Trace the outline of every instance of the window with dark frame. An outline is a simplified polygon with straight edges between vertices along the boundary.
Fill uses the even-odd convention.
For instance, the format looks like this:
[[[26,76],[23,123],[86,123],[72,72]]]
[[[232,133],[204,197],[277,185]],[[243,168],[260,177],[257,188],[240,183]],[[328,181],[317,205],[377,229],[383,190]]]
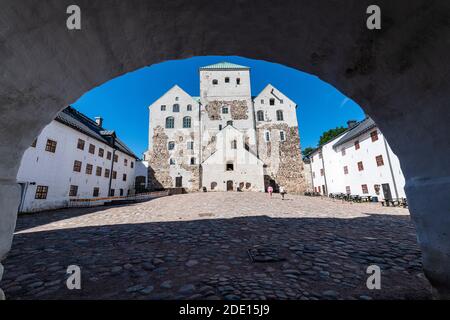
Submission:
[[[378,133],[375,129],[375,131],[372,131],[370,134],[372,142],[374,142],[378,140]]]
[[[320,170],[320,175],[323,176],[324,176],[324,170],[322,167]]]
[[[189,104],[187,106],[187,111],[192,111],[192,106],[193,105]]]
[[[226,165],[226,171],[234,171],[234,164],[232,162],[228,162]]]
[[[188,141],[187,144],[187,149],[189,150],[193,150],[194,148],[194,142],[192,141]]]
[[[362,189],[362,193],[364,194],[368,194],[369,192],[368,193],[368,188],[367,184],[363,184],[361,185]]]
[[[180,111],[180,107],[179,104],[174,104],[173,107],[173,112],[179,112]]]
[[[169,141],[168,144],[168,150],[173,150],[175,146],[175,142],[173,141]]]
[[[161,105],[161,111],[166,111],[166,105]]]
[[[280,140],[284,142],[286,140],[285,136],[285,132],[284,131],[280,131]]]
[[[218,80],[217,79],[213,79],[212,82],[213,85],[217,85],[218,84]]]
[[[69,194],[69,196],[73,197],[77,196],[78,190],[78,186],[74,185],[70,185]]]
[[[377,157],[376,155],[376,163],[378,167],[385,165],[384,164],[384,160],[382,155],[378,155]]]
[[[360,146],[359,141],[355,141],[354,143],[355,149],[356,150],[360,149]]]
[[[351,190],[350,186],[346,186],[346,194],[349,194],[347,195],[351,194]]]
[[[131,161],[130,166],[132,168],[134,168],[134,163],[135,162]]]
[[[225,77],[225,83],[229,83],[230,81],[229,77]]]
[[[275,106],[275,99],[273,98],[272,97],[269,101],[269,105],[273,106],[274,104]]]
[[[37,138],[35,139],[34,140],[31,145],[31,147],[36,147],[37,143]]]
[[[104,157],[104,149],[103,148],[99,148],[98,156],[102,158]]]
[[[105,178],[109,178],[110,174],[110,169],[106,169],[105,167],[104,176]]]
[[[232,140],[231,143],[231,149],[237,149],[237,141],[236,140]]]
[[[125,181],[127,180],[127,174],[123,174],[122,180]]]
[[[112,154],[109,150],[107,153],[107,160],[111,160]]]
[[[119,158],[117,154],[114,154],[113,158],[115,163],[119,162],[118,161],[118,157]]]
[[[363,171],[364,169],[363,162],[361,161],[357,163],[358,169],[358,171]]]
[[[128,159],[124,158],[124,166],[128,166]]]
[[[238,85],[242,84],[241,83],[240,79],[241,80],[240,78],[236,78],[236,84]]]
[[[101,176],[102,174],[102,167],[98,166],[96,168],[96,176]]]
[[[346,155],[346,151],[344,147],[341,151],[342,156],[345,156]]]
[[[183,128],[191,128],[191,117],[187,116],[183,118]]]
[[[229,112],[229,110],[227,106],[223,106],[222,109],[222,113],[224,114],[228,114]]]
[[[46,143],[45,151],[52,152],[50,153],[55,153],[57,144],[57,142],[53,140],[49,139],[48,139]]]
[[[91,144],[90,143],[88,152],[92,154],[95,154],[95,145]]]
[[[112,179],[116,179],[117,177],[117,172],[116,171],[112,171]]]
[[[46,199],[48,194],[48,186],[46,186],[38,185],[36,188],[35,199]]]
[[[264,121],[264,112],[261,110],[260,109],[257,113],[257,121]]]
[[[78,149],[83,150],[84,150],[85,145],[85,141],[82,139],[78,139],[77,146]]]
[[[110,189],[110,194],[109,195],[110,197],[114,197],[115,193],[115,189]]]
[[[174,118],[172,117],[167,117],[165,121],[165,128],[172,129],[170,128],[174,128]]]
[[[93,197],[98,197],[99,195],[99,187],[94,187],[93,190]]]
[[[93,170],[93,165],[91,164],[86,164],[86,168],[85,173],[91,175]]]
[[[277,121],[284,121],[283,111],[282,110],[278,110],[276,111]]]
[[[191,165],[195,165],[195,158],[193,157],[191,157],[190,162]]]
[[[348,174],[348,166],[344,166],[344,174]]]
[[[124,192],[124,190],[122,189],[120,189],[120,196],[123,196]]]
[[[73,170],[75,172],[81,172],[82,162],[77,160],[74,161]]]

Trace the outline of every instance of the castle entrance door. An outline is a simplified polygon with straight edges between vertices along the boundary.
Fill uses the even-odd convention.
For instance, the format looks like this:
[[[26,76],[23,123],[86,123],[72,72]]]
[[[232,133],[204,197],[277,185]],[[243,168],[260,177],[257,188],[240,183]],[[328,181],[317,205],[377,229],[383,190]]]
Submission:
[[[227,183],[227,191],[233,191],[233,182],[232,180],[228,180]]]

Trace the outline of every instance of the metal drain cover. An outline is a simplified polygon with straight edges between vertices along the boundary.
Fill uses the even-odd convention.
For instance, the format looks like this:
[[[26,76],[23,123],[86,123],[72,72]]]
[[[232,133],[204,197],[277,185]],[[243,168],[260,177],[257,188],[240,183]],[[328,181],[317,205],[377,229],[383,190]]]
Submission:
[[[278,262],[285,261],[286,259],[280,255],[276,249],[269,247],[256,247],[247,250],[251,261],[254,262],[258,263],[267,262]]]

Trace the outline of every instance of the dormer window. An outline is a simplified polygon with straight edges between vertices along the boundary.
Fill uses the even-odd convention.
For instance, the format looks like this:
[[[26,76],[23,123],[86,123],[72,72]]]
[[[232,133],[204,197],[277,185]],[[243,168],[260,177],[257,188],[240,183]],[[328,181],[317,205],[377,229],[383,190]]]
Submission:
[[[218,85],[218,80],[217,79],[213,79],[212,82],[213,85]]]

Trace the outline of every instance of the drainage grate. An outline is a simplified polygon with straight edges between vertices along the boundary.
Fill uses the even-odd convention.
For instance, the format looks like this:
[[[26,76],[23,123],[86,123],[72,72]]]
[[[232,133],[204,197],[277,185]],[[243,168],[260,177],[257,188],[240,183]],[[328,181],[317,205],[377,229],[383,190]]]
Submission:
[[[251,261],[256,263],[267,262],[278,262],[285,261],[286,259],[280,255],[278,251],[274,248],[270,247],[255,247],[247,250]]]

